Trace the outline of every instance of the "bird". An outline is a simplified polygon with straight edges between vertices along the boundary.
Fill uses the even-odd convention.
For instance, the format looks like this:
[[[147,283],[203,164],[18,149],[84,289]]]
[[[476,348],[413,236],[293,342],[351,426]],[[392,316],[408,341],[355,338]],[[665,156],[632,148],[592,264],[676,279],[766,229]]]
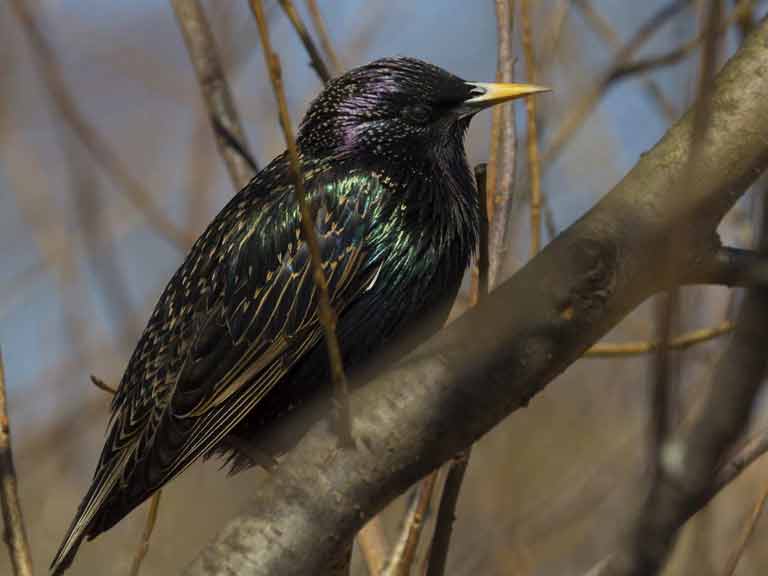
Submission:
[[[84,537],[90,540],[105,531],[201,457],[227,453],[237,465],[254,461],[242,444],[269,434],[270,426],[328,386],[331,374],[317,309],[318,296],[286,151],[255,175],[249,183],[228,202],[200,236],[163,291],[134,350],[114,396],[105,442],[91,483],[51,565],[50,574],[60,575],[70,566]],[[308,107],[297,133],[297,150],[331,303],[337,315],[336,328],[345,368],[359,366],[410,329],[423,334],[435,332],[444,322],[477,246],[480,214],[475,183],[466,158],[464,138],[472,116],[486,107],[548,90],[532,84],[470,82],[422,60],[400,56],[380,59],[353,69],[331,80]]]

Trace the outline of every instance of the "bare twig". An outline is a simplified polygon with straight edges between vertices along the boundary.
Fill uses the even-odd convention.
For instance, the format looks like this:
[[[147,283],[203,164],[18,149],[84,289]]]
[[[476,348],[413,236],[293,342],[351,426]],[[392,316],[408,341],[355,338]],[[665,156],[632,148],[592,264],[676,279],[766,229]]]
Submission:
[[[486,172],[486,186],[485,213],[481,212],[481,217],[485,216],[488,223],[495,223],[495,205],[497,177],[497,170],[499,153],[502,115],[502,106],[496,106],[492,112],[492,120],[490,134],[490,144],[489,157]],[[479,261],[473,265],[472,270],[470,293],[469,301],[471,306],[476,300],[476,296],[479,289]],[[506,233],[506,229],[493,227],[493,233],[503,237]],[[501,252],[496,250],[493,258],[494,266],[498,269],[497,263],[500,258]],[[500,81],[500,71],[497,70],[496,81]],[[494,244],[501,244],[501,241],[494,241]],[[489,261],[489,268],[492,266]]]
[[[32,576],[32,562],[20,501],[18,495],[18,484],[13,459],[10,436],[10,427],[8,415],[2,351],[0,349],[0,500],[5,530],[4,538],[9,550],[9,554],[14,576]]]
[[[621,49],[621,40],[618,34],[613,28],[608,20],[603,17],[595,8],[591,0],[575,0],[574,3],[580,10],[587,21],[601,38],[608,44],[616,50]],[[677,112],[674,106],[666,97],[661,86],[654,79],[647,77],[643,77],[642,80],[651,99],[657,106],[665,118],[669,121],[675,120]]]
[[[561,49],[562,45],[563,35],[571,10],[571,5],[574,0],[559,0],[554,8],[548,11],[550,15],[544,29],[550,31],[548,40],[543,46],[538,59],[541,69],[545,69],[549,67],[557,56]]]
[[[445,572],[449,547],[455,516],[455,511],[461,487],[468,463],[471,448],[460,454],[451,461],[448,471],[440,503],[430,552],[427,576],[442,576]]]
[[[765,507],[766,500],[768,499],[768,488],[765,488],[755,504],[749,520],[742,533],[737,545],[734,549],[729,557],[725,568],[723,572],[724,576],[733,576],[745,549],[751,537]]]
[[[311,64],[322,81],[327,84],[332,78],[332,76],[326,65],[320,52],[314,42],[295,6],[291,0],[278,0],[285,13],[291,22],[310,58]]]
[[[633,55],[641,48],[657,29],[686,7],[690,0],[679,0],[665,6],[645,23],[622,48],[618,50],[611,66],[595,81],[591,90],[582,97],[558,128],[549,145],[542,154],[542,162],[552,163],[559,155],[566,144],[599,102],[602,96],[616,81],[667,65],[674,64],[692,52],[704,39],[704,32],[680,47],[668,53],[639,60],[632,60]],[[730,25],[751,10],[753,0],[741,0],[738,4],[719,26],[720,34],[724,33]]]
[[[312,20],[315,31],[319,38],[325,54],[330,62],[333,74],[337,75],[341,73],[343,69],[332,43],[324,20],[315,0],[306,0],[306,4]]]
[[[613,70],[611,77],[611,82],[633,75],[641,74],[646,72],[675,64],[693,53],[704,41],[706,37],[706,30],[702,32],[692,39],[686,42],[677,48],[665,53],[624,63]],[[719,26],[719,34],[724,34],[731,25],[740,21],[744,16],[752,13],[754,0],[740,0],[737,5]]]
[[[531,241],[530,251],[533,256],[539,251],[541,239],[541,197],[540,170],[538,144],[538,136],[536,120],[536,102],[534,98],[526,97],[527,121],[527,138],[529,177],[531,189],[530,200],[530,211]],[[521,0],[522,29],[522,42],[525,59],[527,81],[536,84],[536,71],[529,0]]]
[[[319,319],[324,329],[334,388],[336,416],[336,429],[340,445],[353,446],[347,383],[338,339],[335,331],[336,319],[335,313],[330,303],[326,279],[322,267],[322,263],[317,236],[307,201],[299,157],[283,88],[281,68],[279,58],[272,48],[265,16],[261,0],[250,0],[250,5],[257,21],[264,55],[278,107],[280,122],[286,142],[297,201],[301,215],[303,237],[309,249],[313,275],[319,294]]]
[[[659,341],[638,341],[622,343],[602,343],[594,346],[585,352],[585,357],[606,358],[625,356],[635,356],[648,354],[656,351],[659,346]],[[705,342],[732,332],[735,325],[730,321],[725,321],[713,327],[691,331],[669,339],[667,345],[669,349],[683,350],[697,344]]]
[[[108,384],[104,381],[94,375],[90,375],[90,379],[93,385],[97,388],[113,396],[117,392],[115,388]]]
[[[493,113],[493,120],[489,177],[493,179],[488,188],[488,199],[490,224],[489,239],[489,285],[494,287],[499,280],[509,248],[509,221],[513,213],[516,157],[517,146],[514,108],[512,104],[498,106]],[[495,0],[497,31],[497,79],[502,82],[513,82],[514,64],[512,36],[514,17],[514,0]]]
[[[729,457],[726,463],[719,468],[716,475],[710,498],[713,497],[726,486],[737,478],[749,466],[768,452],[768,429],[762,429],[743,442]]]
[[[196,72],[200,87],[216,139],[217,147],[236,190],[242,189],[252,178],[257,168],[248,149],[247,140],[222,67],[217,47],[207,19],[199,0],[170,0],[191,60]]]
[[[417,494],[412,503],[405,518],[400,537],[394,548],[391,560],[381,576],[409,576],[414,561],[422,530],[424,517],[428,509],[434,489],[438,473],[437,469],[428,475],[420,482]]]
[[[145,217],[150,225],[161,235],[181,250],[186,250],[194,240],[172,222],[157,205],[149,192],[145,190],[141,182],[134,177],[111,147],[108,142],[81,114],[60,73],[58,59],[42,33],[31,10],[24,0],[12,0],[10,4],[27,35],[29,40],[37,55],[43,69],[43,77],[61,116],[88,152],[104,169],[125,193],[128,199]]]
[[[149,503],[149,508],[146,521],[145,526],[142,532],[141,541],[132,561],[130,572],[130,576],[139,576],[141,565],[148,551],[151,536],[156,522],[160,499],[162,491],[158,490],[152,496]]]
[[[370,576],[379,576],[386,565],[387,561],[389,547],[381,525],[380,516],[377,515],[362,527],[357,536],[359,547]]]
[[[659,28],[687,7],[691,0],[676,0],[668,4],[665,4],[644,23],[640,27],[630,39],[621,49],[617,51],[612,64],[608,69],[594,84],[592,89],[582,97],[580,101],[572,108],[552,138],[550,143],[541,156],[542,162],[549,163],[553,162],[562,150],[564,145],[581,125],[600,100],[601,96],[611,84],[613,71],[629,61],[632,57]]]

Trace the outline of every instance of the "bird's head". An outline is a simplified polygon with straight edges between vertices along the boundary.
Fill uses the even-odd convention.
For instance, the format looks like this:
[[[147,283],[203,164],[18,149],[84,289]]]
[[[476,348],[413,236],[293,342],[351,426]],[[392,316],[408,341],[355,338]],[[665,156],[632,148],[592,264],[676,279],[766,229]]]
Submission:
[[[434,65],[412,58],[385,58],[351,70],[330,82],[309,108],[300,127],[299,143],[303,151],[311,151],[316,155],[331,156],[362,155],[385,161],[412,161],[444,153],[447,146],[462,146],[462,138],[471,117],[480,110],[499,103],[547,90],[541,87],[523,84],[499,84],[468,82]]]

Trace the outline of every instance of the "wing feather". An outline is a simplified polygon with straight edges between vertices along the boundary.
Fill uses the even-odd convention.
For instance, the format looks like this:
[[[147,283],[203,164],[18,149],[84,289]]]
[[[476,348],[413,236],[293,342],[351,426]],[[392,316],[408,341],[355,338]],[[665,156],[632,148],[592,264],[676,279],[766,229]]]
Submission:
[[[264,180],[284,177],[267,167],[256,184],[274,190],[268,196],[247,188],[231,201],[198,240],[186,260],[165,289],[134,352],[113,403],[113,415],[102,455],[92,484],[53,563],[54,574],[68,565],[84,535],[92,537],[107,529],[199,457],[211,453],[245,416],[254,409],[297,362],[321,342],[323,335],[317,316],[317,289],[313,280],[308,249],[301,236],[299,215],[290,189]],[[376,190],[344,181],[315,188],[312,205],[331,302],[339,314],[365,291],[377,266],[367,244],[370,227],[368,211]]]

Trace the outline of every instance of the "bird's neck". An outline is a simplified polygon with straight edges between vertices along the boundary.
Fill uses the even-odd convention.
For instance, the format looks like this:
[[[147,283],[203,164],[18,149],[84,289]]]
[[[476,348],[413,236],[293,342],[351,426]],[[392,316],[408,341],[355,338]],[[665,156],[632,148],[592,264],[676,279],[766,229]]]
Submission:
[[[412,245],[417,244],[419,251],[450,261],[451,268],[462,271],[467,267],[476,249],[479,232],[479,208],[475,184],[462,147],[452,147],[430,157],[412,159],[408,162],[401,162],[396,165],[382,164],[374,170],[378,176],[391,190],[386,199],[392,218],[402,228]]]

